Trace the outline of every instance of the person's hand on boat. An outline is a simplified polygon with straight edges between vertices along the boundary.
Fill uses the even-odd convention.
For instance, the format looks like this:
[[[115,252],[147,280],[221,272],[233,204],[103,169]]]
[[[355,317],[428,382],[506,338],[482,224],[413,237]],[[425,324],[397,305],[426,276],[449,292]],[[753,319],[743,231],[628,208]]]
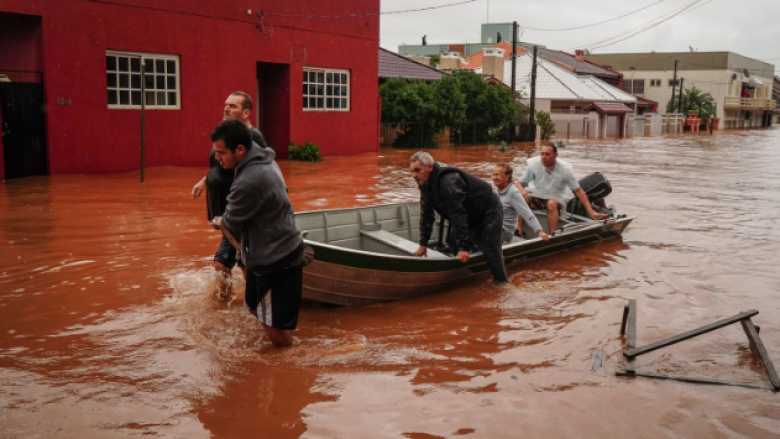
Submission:
[[[543,231],[544,230],[539,230],[538,235],[538,237],[542,239],[544,241],[548,241],[550,237],[550,236]]]
[[[416,250],[413,254],[413,256],[418,257],[423,257],[427,256],[427,247],[425,246],[420,246],[417,251]]]
[[[193,186],[191,193],[193,197],[193,199],[196,199],[200,197],[205,189],[206,183],[206,178],[204,177]]]
[[[593,210],[590,211],[589,214],[593,220],[600,220],[608,217],[609,216],[608,214],[598,213],[597,213]]]
[[[470,259],[470,255],[468,251],[459,251],[457,254],[457,256],[462,263],[467,263]]]

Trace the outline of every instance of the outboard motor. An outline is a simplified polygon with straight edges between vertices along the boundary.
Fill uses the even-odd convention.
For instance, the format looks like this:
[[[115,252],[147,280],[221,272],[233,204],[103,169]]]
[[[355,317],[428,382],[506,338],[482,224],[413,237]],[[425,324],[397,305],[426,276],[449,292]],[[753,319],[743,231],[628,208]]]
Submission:
[[[594,208],[597,212],[604,213],[616,213],[613,206],[606,206],[603,201],[612,191],[612,186],[606,177],[598,171],[579,180],[580,187],[582,188],[591,204],[595,204]],[[566,211],[575,215],[588,217],[587,211],[578,198],[575,196],[567,205]]]

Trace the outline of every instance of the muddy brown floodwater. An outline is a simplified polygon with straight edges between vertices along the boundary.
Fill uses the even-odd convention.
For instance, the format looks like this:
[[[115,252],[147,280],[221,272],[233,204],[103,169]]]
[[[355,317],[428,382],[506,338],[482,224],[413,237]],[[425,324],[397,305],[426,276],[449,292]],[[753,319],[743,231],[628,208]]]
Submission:
[[[110,176],[56,176],[7,181],[0,188],[0,438],[117,438],[137,435],[178,438],[604,438],[757,438],[780,437],[780,396],[772,391],[615,377],[615,371],[623,366],[619,328],[625,299],[638,299],[638,342],[643,345],[754,307],[761,313],[754,318],[770,356],[780,365],[780,128],[695,136],[640,138],[618,141],[571,142],[561,153],[580,176],[601,170],[615,186],[609,201],[622,213],[638,216],[623,237],[534,261],[510,272],[511,286],[495,288],[482,279],[427,298],[358,308],[307,308],[302,310],[295,348],[274,350],[242,305],[240,280],[234,287],[238,294],[230,304],[218,301],[209,264],[220,238],[206,223],[204,200],[192,200],[188,191],[206,169],[155,168],[147,171],[147,184],[139,185],[139,173]],[[416,200],[419,195],[407,170],[410,151],[385,151],[353,157],[330,157],[318,164],[281,162],[297,211]],[[741,328],[737,325],[637,358],[639,371],[708,377],[768,387]],[[436,159],[465,168],[486,179],[496,161],[514,161],[521,169],[532,147],[500,153],[487,146],[433,151]],[[606,351],[605,367],[590,371],[596,350]]]

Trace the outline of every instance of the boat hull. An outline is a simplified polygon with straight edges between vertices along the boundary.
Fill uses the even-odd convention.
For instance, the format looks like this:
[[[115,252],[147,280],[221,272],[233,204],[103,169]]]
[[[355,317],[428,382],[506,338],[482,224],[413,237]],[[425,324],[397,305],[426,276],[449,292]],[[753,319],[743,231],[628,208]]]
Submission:
[[[475,253],[467,264],[461,263],[456,257],[434,258],[417,258],[409,256],[390,255],[344,248],[310,240],[305,241],[315,250],[315,261],[304,269],[303,295],[307,300],[344,306],[358,306],[391,301],[409,299],[434,293],[475,278],[491,275],[482,253]],[[509,244],[502,248],[507,267],[513,267],[532,259],[556,253],[599,241],[619,237],[634,218],[621,218],[599,222],[554,235],[548,242],[537,238]]]

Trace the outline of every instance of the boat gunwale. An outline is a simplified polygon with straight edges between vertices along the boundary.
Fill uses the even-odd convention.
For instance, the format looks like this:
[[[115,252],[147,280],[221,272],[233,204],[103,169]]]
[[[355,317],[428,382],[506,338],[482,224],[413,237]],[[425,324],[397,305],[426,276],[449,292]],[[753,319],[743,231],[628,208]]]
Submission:
[[[513,250],[519,247],[532,245],[541,242],[557,241],[562,237],[566,237],[608,225],[613,225],[632,221],[637,217],[633,216],[632,217],[610,218],[603,220],[595,220],[585,219],[593,222],[569,231],[563,230],[551,235],[549,241],[544,241],[538,237],[508,244],[502,246],[502,253],[506,253],[507,250]],[[396,255],[374,252],[343,247],[319,241],[315,241],[304,238],[304,243],[312,246],[326,248],[330,250],[343,252],[358,256],[368,256],[395,260],[429,262],[450,262],[454,260],[459,260],[457,256],[450,256],[431,258],[423,258],[410,255]],[[361,207],[344,208],[324,209],[301,212],[299,212],[294,215],[318,214],[332,212],[342,212],[355,211],[363,209],[374,209],[378,207],[384,207],[403,206],[416,203],[413,202],[404,202],[400,203],[395,203]],[[471,255],[472,259],[482,256],[482,252],[476,252]],[[415,241],[407,240],[411,242]]]

